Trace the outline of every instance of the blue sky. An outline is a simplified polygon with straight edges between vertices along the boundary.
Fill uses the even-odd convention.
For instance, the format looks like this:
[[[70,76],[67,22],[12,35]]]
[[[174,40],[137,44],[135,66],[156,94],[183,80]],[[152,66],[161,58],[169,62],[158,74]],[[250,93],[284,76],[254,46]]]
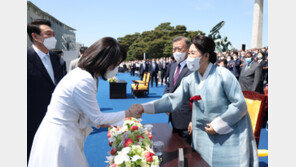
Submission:
[[[115,38],[120,37],[137,32],[141,32],[153,29],[161,23],[170,21],[172,26],[181,25],[185,25],[187,29],[193,31],[200,30],[208,34],[211,28],[219,22],[224,20],[225,24],[220,31],[221,36],[228,36],[228,38],[236,48],[240,48],[242,44],[246,44],[247,48],[251,48],[251,41],[253,17],[254,0],[165,0],[91,0],[30,0],[39,8],[55,17],[64,23],[76,29],[76,41],[85,45],[89,46],[99,39],[106,36],[110,36]],[[263,46],[268,46],[268,0],[264,0],[263,19]]]

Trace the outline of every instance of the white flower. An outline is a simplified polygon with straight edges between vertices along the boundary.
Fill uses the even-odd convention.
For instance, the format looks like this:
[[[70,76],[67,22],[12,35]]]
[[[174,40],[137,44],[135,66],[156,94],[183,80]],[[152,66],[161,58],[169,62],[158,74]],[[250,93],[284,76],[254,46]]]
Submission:
[[[160,162],[158,157],[157,156],[153,156],[153,161],[152,165],[159,166]]]
[[[126,147],[122,149],[121,152],[122,154],[126,155],[130,152],[131,148],[130,147]]]
[[[132,161],[137,161],[138,159],[142,159],[141,158],[139,155],[136,155],[132,157]]]
[[[114,156],[106,156],[106,158],[108,161],[112,161],[114,158]]]
[[[115,164],[119,165],[126,161],[129,161],[130,160],[128,155],[121,154],[116,156],[115,155],[114,162]]]

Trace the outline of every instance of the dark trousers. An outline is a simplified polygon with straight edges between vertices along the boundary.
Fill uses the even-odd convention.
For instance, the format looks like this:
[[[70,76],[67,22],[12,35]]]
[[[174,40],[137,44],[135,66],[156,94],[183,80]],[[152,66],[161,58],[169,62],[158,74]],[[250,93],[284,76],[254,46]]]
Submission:
[[[173,128],[173,133],[177,133],[180,137],[181,136],[190,146],[192,141],[192,137],[193,136],[189,135],[188,129],[177,129]]]
[[[131,76],[134,76],[135,74],[135,69],[131,69]]]
[[[158,86],[158,82],[157,73],[155,72],[153,72],[151,76],[151,87],[153,87],[153,84],[154,80],[156,84],[156,88]]]
[[[141,80],[143,80],[143,77],[144,73],[141,73],[140,76]]]
[[[161,73],[161,86],[163,84],[163,80],[165,80],[164,84],[165,83],[166,85],[167,81],[167,77],[165,77],[165,72],[163,70]]]

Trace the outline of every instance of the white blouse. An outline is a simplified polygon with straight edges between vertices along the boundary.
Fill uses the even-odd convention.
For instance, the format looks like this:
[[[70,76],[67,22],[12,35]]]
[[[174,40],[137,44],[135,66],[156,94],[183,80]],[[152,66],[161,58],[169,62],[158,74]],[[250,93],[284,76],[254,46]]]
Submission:
[[[46,119],[53,123],[60,124],[65,124],[78,123],[79,128],[86,131],[85,127],[91,130],[88,123],[98,128],[101,125],[107,125],[122,126],[125,116],[125,111],[110,113],[101,113],[96,97],[97,89],[96,80],[92,77],[90,73],[77,67],[64,77],[57,86],[54,92],[46,115]],[[87,136],[89,132],[86,132],[85,137]]]

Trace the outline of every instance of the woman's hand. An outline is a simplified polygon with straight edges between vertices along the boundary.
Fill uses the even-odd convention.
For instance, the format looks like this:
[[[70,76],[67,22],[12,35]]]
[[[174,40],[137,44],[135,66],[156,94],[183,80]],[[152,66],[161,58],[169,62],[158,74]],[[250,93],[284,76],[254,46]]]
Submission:
[[[212,126],[208,123],[207,122],[207,126],[205,128],[206,132],[213,135],[216,134],[216,133]]]
[[[188,126],[188,131],[190,136],[192,133],[192,122],[190,122]]]
[[[126,117],[126,118],[130,117],[141,118],[142,114],[144,111],[143,106],[140,104],[133,104],[129,109],[125,111]]]

